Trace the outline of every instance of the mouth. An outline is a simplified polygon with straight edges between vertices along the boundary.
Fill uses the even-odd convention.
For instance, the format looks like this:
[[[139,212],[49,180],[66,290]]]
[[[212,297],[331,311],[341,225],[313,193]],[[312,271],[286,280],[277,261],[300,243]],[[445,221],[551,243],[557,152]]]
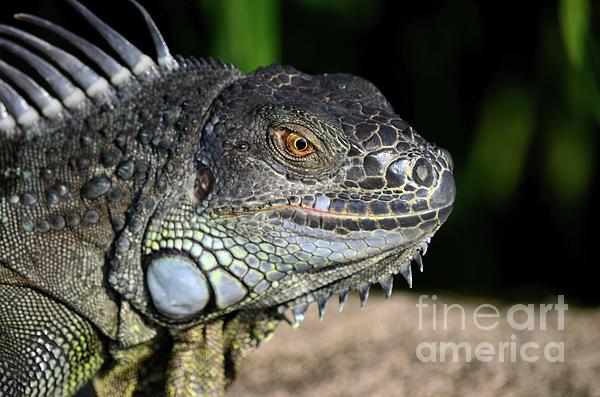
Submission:
[[[455,197],[455,185],[453,175],[446,170],[441,176],[437,189],[428,192],[406,193],[399,196],[381,193],[331,192],[327,194],[307,194],[300,196],[296,195],[271,199],[265,206],[264,201],[254,202],[236,202],[233,207],[211,209],[212,214],[224,218],[264,215],[270,219],[280,219],[287,220],[299,225],[330,231],[343,235],[358,231],[369,231],[380,229],[389,231],[407,228],[417,228],[427,231],[434,229],[446,221],[452,209]]]
[[[344,235],[359,231],[372,231],[378,229],[389,231],[413,227],[422,229],[426,231],[431,231],[446,220],[452,209],[452,205],[433,209],[413,210],[406,203],[400,202],[383,203],[375,201],[371,203],[371,208],[379,208],[381,203],[387,211],[378,210],[374,211],[363,205],[348,205],[348,202],[337,206],[319,207],[309,201],[296,204],[293,200],[283,199],[270,202],[270,206],[253,208],[249,207],[231,210],[215,210],[219,217],[225,218],[264,215],[270,219],[280,219],[290,221],[301,226],[307,226],[323,230],[334,231],[339,234]],[[280,203],[286,200],[288,203]]]

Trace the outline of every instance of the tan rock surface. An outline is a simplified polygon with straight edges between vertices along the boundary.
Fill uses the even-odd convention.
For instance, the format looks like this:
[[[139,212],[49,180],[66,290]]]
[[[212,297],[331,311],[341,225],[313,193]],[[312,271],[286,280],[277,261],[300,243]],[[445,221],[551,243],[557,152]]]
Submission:
[[[414,397],[439,396],[600,396],[600,310],[578,308],[571,304],[565,314],[565,330],[558,330],[558,314],[549,311],[546,330],[540,330],[539,306],[535,307],[535,330],[516,331],[507,323],[507,305],[473,298],[467,300],[451,296],[440,296],[437,300],[437,330],[433,329],[431,305],[423,310],[421,331],[419,327],[418,294],[397,293],[386,303],[381,295],[371,296],[365,311],[360,311],[357,297],[353,293],[343,314],[337,313],[337,303],[332,301],[324,322],[318,320],[315,305],[311,305],[306,319],[297,331],[285,324],[280,325],[273,339],[247,358],[243,364],[237,381],[228,392],[228,397],[247,396],[409,396]],[[466,362],[466,354],[462,349],[456,362],[449,353],[446,362],[422,362],[416,357],[418,343],[429,341],[448,342],[467,342],[474,352],[479,342],[490,342],[496,351],[490,362],[479,361],[473,354],[471,362]],[[484,303],[494,304],[502,316],[493,330],[481,330],[473,321],[472,315],[477,306]],[[544,358],[544,346],[550,342],[564,342],[564,362],[552,363]],[[498,342],[514,343],[517,349],[517,362],[510,362],[510,344],[506,351],[505,362],[500,362]],[[541,348],[530,348],[525,352],[541,358],[536,362],[527,363],[519,353],[525,342],[536,342]],[[444,303],[461,305],[465,311],[465,330],[462,330],[461,311],[456,308],[449,310],[447,327],[443,327]],[[515,320],[522,324],[527,318],[524,312],[518,312]],[[480,319],[480,325],[491,325],[494,319]],[[556,303],[557,297],[551,297],[547,303]],[[551,353],[559,354],[555,348]]]

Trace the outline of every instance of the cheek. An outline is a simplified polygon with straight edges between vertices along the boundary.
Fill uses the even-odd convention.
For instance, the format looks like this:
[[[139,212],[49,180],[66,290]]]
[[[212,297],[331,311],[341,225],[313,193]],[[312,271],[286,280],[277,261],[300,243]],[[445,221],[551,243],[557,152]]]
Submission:
[[[237,174],[244,175],[242,174],[254,173],[254,170],[256,167],[252,158],[250,158],[247,152],[243,153],[235,153],[235,155],[228,155],[224,156],[223,161],[226,168],[232,170]]]
[[[218,192],[217,197],[221,199],[232,200],[242,200],[254,197],[260,188],[265,189],[264,181],[260,178],[261,170],[251,161],[230,156],[222,159],[224,161],[214,167],[216,177],[215,188]]]

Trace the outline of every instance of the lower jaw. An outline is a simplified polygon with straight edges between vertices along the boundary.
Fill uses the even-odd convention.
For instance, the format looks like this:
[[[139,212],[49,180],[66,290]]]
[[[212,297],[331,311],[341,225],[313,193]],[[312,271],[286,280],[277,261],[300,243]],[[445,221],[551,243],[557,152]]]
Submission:
[[[421,252],[422,246],[420,241],[400,251],[391,250],[356,263],[339,265],[325,269],[317,270],[311,270],[301,273],[302,282],[300,285],[282,280],[278,289],[271,290],[271,295],[287,295],[287,293],[294,293],[299,295],[292,299],[286,300],[280,300],[275,296],[262,295],[260,304],[255,305],[251,304],[246,307],[250,309],[263,309],[267,307],[275,307],[280,314],[291,308],[293,316],[297,317],[298,312],[303,312],[309,304],[314,302],[318,303],[320,312],[327,301],[338,294],[341,306],[350,291],[358,291],[361,295],[361,305],[366,304],[369,288],[379,282],[383,286],[390,282],[390,278],[400,273],[407,279],[409,286],[412,282],[411,261]],[[333,281],[323,282],[324,279],[330,279]],[[392,291],[385,291],[387,295]]]

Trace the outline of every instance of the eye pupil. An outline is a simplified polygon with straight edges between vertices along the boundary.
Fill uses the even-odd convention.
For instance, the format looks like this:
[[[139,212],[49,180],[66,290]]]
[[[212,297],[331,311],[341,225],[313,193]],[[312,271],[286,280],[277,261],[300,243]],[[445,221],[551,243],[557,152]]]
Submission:
[[[299,138],[295,140],[294,145],[297,151],[302,151],[306,150],[308,146],[308,142],[303,138]]]
[[[315,151],[313,144],[309,140],[299,133],[286,128],[280,128],[275,131],[275,135],[277,138],[279,143],[285,151],[286,155],[290,155],[296,158],[303,158],[308,156]]]

